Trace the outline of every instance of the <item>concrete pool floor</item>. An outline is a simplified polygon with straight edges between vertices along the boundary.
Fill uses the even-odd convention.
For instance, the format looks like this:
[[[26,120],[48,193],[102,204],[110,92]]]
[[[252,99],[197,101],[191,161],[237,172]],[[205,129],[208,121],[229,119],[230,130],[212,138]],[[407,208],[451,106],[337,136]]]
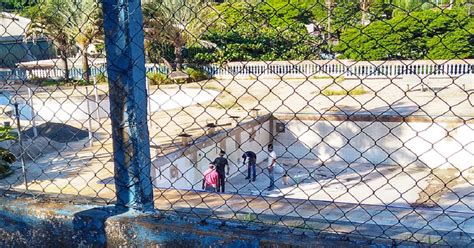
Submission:
[[[386,205],[398,207],[424,207],[449,211],[456,211],[474,214],[474,197],[470,190],[474,181],[474,168],[469,169],[461,172],[456,169],[442,168],[432,170],[424,166],[415,164],[406,166],[381,164],[376,166],[368,163],[349,163],[338,161],[322,162],[314,160],[301,160],[280,158],[278,162],[289,173],[289,185],[283,185],[282,174],[275,173],[276,190],[268,191],[269,179],[267,172],[262,170],[266,163],[260,163],[257,169],[257,179],[254,183],[244,179],[247,172],[240,169],[242,173],[229,179],[227,185],[227,191],[234,193],[275,197],[283,197],[293,199],[312,200],[347,203],[375,205]]]
[[[264,190],[268,185],[268,179],[265,174],[259,175],[257,183],[247,184],[244,173],[229,180],[228,187],[230,192],[238,190],[239,194],[210,194],[199,192],[170,189],[155,191],[156,208],[204,212],[216,216],[236,216],[236,212],[257,214],[258,219],[264,214],[337,220],[343,220],[392,224],[449,230],[461,230],[473,234],[474,222],[472,206],[474,206],[473,177],[474,172],[472,168],[464,171],[441,169],[430,170],[417,165],[411,165],[403,168],[385,165],[374,166],[370,164],[351,164],[328,162],[323,166],[313,161],[300,161],[309,171],[298,166],[288,169],[294,180],[289,186],[282,187],[281,179],[275,185],[281,189],[270,192]],[[215,120],[219,123],[231,121],[230,114],[249,119],[249,109],[257,107],[264,113],[270,112],[303,113],[359,113],[407,115],[417,114],[431,117],[435,119],[439,116],[455,116],[466,119],[472,119],[474,109],[468,100],[472,94],[472,84],[466,84],[467,88],[464,92],[457,83],[438,93],[415,91],[404,92],[405,80],[362,80],[369,93],[359,96],[325,96],[317,92],[332,80],[260,80],[213,80],[199,84],[190,84],[185,87],[204,87],[215,88],[224,92],[212,103],[199,104],[186,107],[153,113],[150,128],[152,144],[161,145],[172,144],[179,133],[193,129],[193,137],[200,137],[205,131],[204,126],[210,120]],[[82,144],[70,143],[56,153],[48,154],[27,164],[31,189],[49,194],[67,194],[93,197],[109,200],[114,198],[113,169],[110,121],[105,119],[91,123],[97,139],[92,147]],[[0,181],[1,188],[23,191],[20,162],[16,162],[16,175]],[[86,121],[70,121],[71,126],[87,127]],[[295,160],[278,159],[282,163],[293,165]],[[237,103],[234,107],[228,109],[228,102]],[[362,206],[358,202],[377,205]],[[306,179],[311,171],[313,179]]]

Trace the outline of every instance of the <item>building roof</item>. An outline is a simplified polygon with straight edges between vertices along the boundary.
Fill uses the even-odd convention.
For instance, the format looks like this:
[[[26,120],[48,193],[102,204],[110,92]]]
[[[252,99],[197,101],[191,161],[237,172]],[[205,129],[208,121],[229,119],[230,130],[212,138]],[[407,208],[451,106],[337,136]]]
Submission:
[[[46,60],[42,60],[23,62],[17,64],[18,67],[29,69],[51,69],[53,68],[64,69],[64,65],[62,60],[60,59],[50,59]],[[68,58],[68,66],[70,69],[73,68],[81,68],[82,64],[82,58],[83,57],[80,56],[76,57],[72,57]],[[106,63],[106,62],[105,58],[89,58],[89,63],[91,67],[94,66],[100,66]]]
[[[24,36],[26,28],[31,21],[28,18],[22,17],[16,14],[4,12],[0,12],[0,41],[22,40]]]

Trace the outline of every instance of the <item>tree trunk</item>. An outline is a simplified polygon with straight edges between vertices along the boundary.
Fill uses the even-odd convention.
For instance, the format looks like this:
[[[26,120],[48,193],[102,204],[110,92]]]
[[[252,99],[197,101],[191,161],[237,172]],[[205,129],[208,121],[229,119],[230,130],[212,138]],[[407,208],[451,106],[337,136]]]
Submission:
[[[168,70],[168,73],[172,71],[173,71],[173,67],[171,63],[163,57],[161,57],[160,60],[164,63]]]
[[[89,46],[86,46],[82,48],[82,68],[83,78],[86,82],[88,85],[90,82],[90,68],[88,59],[87,48]]]
[[[327,36],[328,42],[330,42],[331,36],[331,27],[332,9],[332,1],[334,0],[326,0],[327,14]]]
[[[69,81],[69,69],[68,65],[67,56],[65,52],[63,51],[61,51],[61,55],[60,57],[63,62],[64,66],[64,79],[67,81]]]
[[[182,71],[182,65],[183,61],[182,56],[182,45],[180,43],[176,43],[178,44],[175,44],[175,61],[176,71]]]
[[[369,0],[362,0],[360,1],[361,17],[361,25],[365,25],[366,15],[368,10],[367,5],[368,4],[367,1]]]

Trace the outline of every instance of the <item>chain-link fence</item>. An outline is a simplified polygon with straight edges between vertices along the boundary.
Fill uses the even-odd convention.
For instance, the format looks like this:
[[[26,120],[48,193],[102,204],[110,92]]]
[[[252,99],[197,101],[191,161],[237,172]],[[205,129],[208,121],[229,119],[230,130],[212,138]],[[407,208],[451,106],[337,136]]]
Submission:
[[[0,184],[2,195],[20,193],[79,201],[113,204],[123,200],[120,188],[130,188],[145,182],[156,209],[199,218],[281,226],[292,232],[349,234],[389,241],[396,245],[408,242],[448,246],[473,245],[474,223],[474,109],[474,24],[472,4],[469,0],[423,0],[401,1],[372,0],[350,1],[322,0],[248,0],[244,1],[156,0],[119,2],[88,0],[41,0],[0,2],[0,104],[2,110]],[[129,173],[127,163],[147,163],[133,177]],[[140,121],[140,115],[146,115],[147,123]]]

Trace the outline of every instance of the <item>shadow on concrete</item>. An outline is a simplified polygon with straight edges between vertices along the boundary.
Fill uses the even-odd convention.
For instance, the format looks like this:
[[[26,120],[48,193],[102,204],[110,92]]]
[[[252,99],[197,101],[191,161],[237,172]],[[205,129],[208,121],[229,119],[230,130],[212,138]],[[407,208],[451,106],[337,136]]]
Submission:
[[[108,243],[106,232],[105,228],[107,219],[113,216],[119,215],[127,212],[127,208],[121,208],[114,206],[109,206],[105,207],[96,207],[73,214],[73,230],[76,236],[74,239],[81,241],[81,247],[106,247]]]

